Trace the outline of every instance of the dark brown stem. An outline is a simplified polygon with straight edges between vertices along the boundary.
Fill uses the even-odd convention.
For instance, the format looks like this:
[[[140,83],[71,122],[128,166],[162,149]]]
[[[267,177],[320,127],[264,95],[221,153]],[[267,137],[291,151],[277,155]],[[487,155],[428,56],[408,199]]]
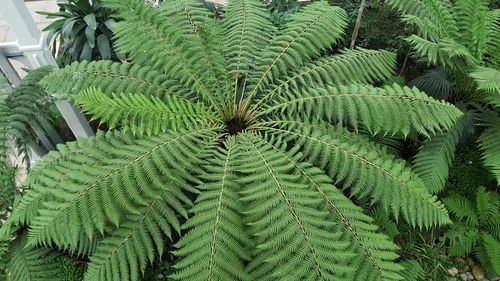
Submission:
[[[359,7],[357,18],[354,29],[352,35],[350,47],[350,49],[353,49],[355,45],[356,40],[358,36],[360,25],[361,25],[362,17],[366,3],[366,0],[361,0],[360,9]]]
[[[400,76],[403,74],[408,62],[409,56],[411,54],[407,53],[404,59],[403,64],[399,73],[399,77]]]

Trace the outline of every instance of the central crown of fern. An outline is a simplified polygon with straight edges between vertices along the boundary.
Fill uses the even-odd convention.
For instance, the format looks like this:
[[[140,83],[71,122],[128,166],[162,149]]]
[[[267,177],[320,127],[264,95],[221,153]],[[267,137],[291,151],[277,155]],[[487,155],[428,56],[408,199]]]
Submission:
[[[281,29],[273,28],[269,13],[259,0],[231,0],[220,18],[216,18],[196,0],[164,1],[159,8],[148,7],[143,0],[106,0],[104,5],[117,10],[122,21],[114,29],[118,51],[128,54],[131,63],[120,64],[108,61],[75,63],[46,77],[41,83],[50,91],[69,94],[82,109],[108,126],[112,131],[59,147],[59,151],[50,153],[33,169],[28,181],[29,191],[17,205],[4,230],[28,227],[27,247],[53,247],[88,256],[90,260],[85,277],[86,281],[138,280],[147,264],[168,250],[176,256],[172,278],[183,280],[400,280],[396,246],[378,231],[371,218],[345,196],[342,190],[357,198],[368,198],[387,212],[413,226],[428,227],[449,223],[448,213],[403,161],[390,153],[385,146],[371,140],[370,135],[406,136],[412,131],[428,136],[449,129],[462,113],[448,103],[435,100],[414,88],[397,86],[373,87],[368,84],[391,77],[396,55],[385,51],[356,49],[325,56],[346,27],[346,11],[323,2],[311,4],[291,16]]]

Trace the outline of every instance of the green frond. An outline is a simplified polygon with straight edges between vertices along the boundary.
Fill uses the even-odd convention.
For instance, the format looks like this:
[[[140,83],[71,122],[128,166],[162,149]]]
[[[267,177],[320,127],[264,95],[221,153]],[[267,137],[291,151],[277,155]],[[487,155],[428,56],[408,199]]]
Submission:
[[[238,156],[238,146],[232,137],[225,142],[226,149],[219,147],[215,155],[210,159],[205,167],[206,174],[202,177],[204,182],[197,187],[201,192],[197,198],[195,205],[190,212],[194,214],[181,228],[189,230],[176,245],[178,249],[172,252],[181,258],[174,266],[176,270],[172,277],[179,280],[251,280],[245,270],[243,261],[250,260],[246,249],[251,243],[244,230],[242,214],[244,209],[243,205],[240,201],[240,195],[241,189],[236,172],[235,160]]]
[[[157,96],[161,97],[174,95],[179,97],[192,98],[193,94],[179,86],[179,82],[170,78],[166,75],[153,70],[149,67],[145,67],[134,64],[120,63],[109,61],[84,61],[80,62],[75,62],[59,70],[52,73],[41,80],[41,84],[46,88],[48,92],[58,94],[62,96],[77,94],[90,87],[99,87],[102,91],[108,95],[115,93],[140,93],[144,95]]]
[[[406,40],[409,44],[413,46],[415,56],[422,59],[429,65],[437,65],[454,70],[462,71],[477,64],[477,60],[472,55],[466,47],[452,39],[448,38],[444,38],[437,41],[431,41],[415,35],[410,35]]]
[[[424,141],[419,149],[412,162],[412,169],[419,177],[430,192],[436,194],[444,189],[450,166],[455,156],[455,152],[458,145],[461,141],[471,134],[470,128],[473,128],[473,112],[467,111],[448,131],[439,133]]]
[[[143,1],[139,0],[107,0],[103,2],[110,8],[116,9],[119,16],[126,20],[118,22],[113,30],[117,38],[115,44],[117,50],[122,53],[128,53],[131,60],[137,65],[148,65],[153,69],[181,83],[188,89],[199,94],[213,106],[217,105],[213,91],[219,91],[218,81],[215,76],[219,70],[214,69],[220,67],[222,55],[212,49],[212,44],[205,46],[207,39],[210,35],[205,25],[210,14],[201,1],[191,0],[167,1],[158,10],[149,6]]]
[[[480,62],[483,58],[483,55],[487,46],[490,33],[490,27],[491,21],[489,13],[489,0],[455,0],[453,7],[453,13],[456,20],[456,25],[460,33],[460,40]]]
[[[403,217],[411,226],[428,227],[450,223],[446,209],[435,197],[429,194],[419,178],[408,168],[403,160],[396,159],[382,149],[376,149],[377,145],[370,142],[362,136],[350,133],[341,127],[311,125],[305,122],[297,121],[270,121],[260,127],[270,133],[279,134],[287,137],[303,147],[304,159],[316,165],[322,169],[338,183],[343,183],[344,188],[350,187],[351,193],[358,197],[371,196],[373,203],[380,203],[386,212],[391,212],[397,219],[401,213]]]
[[[370,86],[361,85],[313,87],[299,91],[291,91],[276,99],[274,103],[264,110],[263,114],[281,113],[287,119],[299,116],[305,119],[314,119],[318,117],[331,122],[339,122],[346,123],[357,129],[361,124],[372,133],[399,134],[408,135],[412,129],[424,135],[429,136],[450,128],[463,113],[447,102],[435,100],[416,88],[401,87],[395,84],[394,85],[377,88]]]
[[[28,179],[23,184],[28,191],[17,204],[7,222],[16,225],[28,225],[32,223],[34,217],[36,217],[39,209],[43,203],[51,197],[50,189],[38,189],[36,186],[45,184],[46,185],[58,183],[53,179],[57,179],[64,181],[69,179],[69,174],[62,170],[54,170],[50,171],[50,167],[59,165],[67,161],[73,161],[74,164],[73,169],[78,170],[81,165],[95,165],[98,160],[94,158],[80,156],[86,151],[93,151],[97,149],[97,143],[106,141],[106,137],[109,138],[113,137],[113,134],[98,133],[95,137],[81,139],[76,142],[69,142],[63,145],[58,145],[56,150],[50,152],[42,158],[30,172]]]
[[[498,141],[500,138],[500,124],[496,124],[487,129],[483,132],[479,138],[479,146],[483,153],[483,160],[484,164],[493,175],[496,179],[499,184],[500,182],[500,144]]]
[[[349,242],[339,240],[342,235],[341,230],[335,230],[335,226],[323,204],[323,198],[311,189],[299,172],[294,170],[293,164],[288,161],[275,149],[260,138],[247,134],[239,134],[238,140],[245,151],[239,169],[243,175],[239,181],[246,186],[241,193],[243,202],[249,204],[246,213],[252,237],[256,245],[253,252],[253,258],[247,268],[254,279],[263,280],[345,280],[352,272],[353,268],[347,264],[355,255],[348,250]],[[296,155],[291,157],[297,160]]]
[[[469,226],[460,224],[455,224],[446,232],[445,236],[449,242],[448,254],[452,256],[465,256],[471,254],[473,250],[480,242],[481,237],[478,229],[474,227]]]
[[[119,228],[108,235],[100,241],[96,250],[90,257],[90,261],[83,281],[138,281],[145,271],[146,265],[154,261],[156,252],[161,255],[166,247],[164,237],[172,238],[172,227],[180,234],[180,224],[176,216],[177,211],[187,213],[180,200],[176,198],[174,192],[165,191],[156,197],[149,198],[149,206],[137,209],[138,215],[129,215],[126,222],[120,225]],[[176,188],[173,186],[168,186],[168,188]],[[181,194],[178,190],[176,193]]]
[[[287,144],[278,140],[276,143],[271,145],[276,149],[281,151],[282,156],[295,166],[294,167],[309,183],[311,189],[320,194],[328,210],[333,216],[335,221],[343,234],[342,239],[351,243],[350,249],[358,256],[351,263],[356,266],[356,272],[353,280],[402,280],[398,273],[402,268],[393,261],[398,257],[395,253],[397,246],[390,241],[387,236],[377,232],[377,226],[373,223],[373,219],[363,213],[362,209],[353,204],[339,189],[332,185],[331,180],[324,172],[307,163],[299,163],[285,152]]]
[[[188,100],[183,99],[172,96],[166,96],[162,99],[154,96],[147,96],[139,94],[124,94],[108,96],[98,89],[90,88],[89,89],[72,97],[75,101],[85,112],[90,114],[95,119],[99,119],[101,123],[106,123],[110,129],[121,128],[125,131],[130,131],[135,135],[140,135],[145,134],[149,136],[164,133],[169,129],[186,128],[191,128],[211,122],[215,122],[215,115],[201,103],[193,103]]]
[[[404,268],[404,269],[401,273],[401,274],[404,278],[404,280],[409,281],[424,281],[425,279],[425,272],[421,265],[420,265],[418,261],[414,260],[406,260],[401,263],[401,264]]]
[[[330,47],[340,36],[346,26],[346,12],[339,7],[331,6],[326,2],[321,1],[309,5],[289,17],[290,19],[262,52],[256,63],[256,67],[252,76],[252,92],[248,95],[251,97],[258,91],[271,84],[276,82],[281,77],[285,75],[292,69],[303,66],[313,58],[319,55],[321,51]]]
[[[488,219],[493,217],[499,214],[500,209],[500,205],[499,196],[497,193],[487,191],[485,187],[480,187],[476,193],[476,202],[475,206],[479,215],[479,221],[484,224],[484,222],[488,222]]]
[[[398,10],[403,14],[412,16],[423,19],[427,19],[437,26],[439,27],[440,33],[446,36],[457,37],[458,33],[457,25],[452,13],[450,10],[447,2],[442,0],[389,0],[385,2],[390,6]]]
[[[466,198],[460,195],[456,194],[446,198],[443,201],[448,209],[454,216],[460,220],[466,221],[468,225],[472,227],[476,227],[479,223],[478,213],[477,213],[475,204]]]
[[[20,84],[5,100],[5,105],[9,108],[7,120],[9,122],[7,134],[18,151],[17,155],[24,155],[24,162],[29,166],[29,144],[38,142],[38,138],[37,134],[45,134],[53,145],[55,145],[62,142],[53,125],[50,108],[53,103],[51,95],[47,92],[38,84],[40,80],[52,71],[52,66],[47,66],[29,71],[27,75]]]
[[[48,250],[44,249],[34,249],[26,246],[26,235],[24,234],[19,237],[11,244],[8,255],[7,276],[7,281],[63,281],[55,256],[51,256]]]
[[[492,235],[485,233],[482,234],[482,239],[484,246],[485,251],[488,257],[487,259],[481,259],[482,264],[486,264],[490,266],[487,269],[491,272],[495,274],[500,274],[500,242],[497,238],[496,240]]]
[[[490,30],[489,39],[485,50],[486,56],[485,54],[486,65],[490,67],[496,68],[500,68],[500,13],[500,9],[496,9],[491,11],[490,12],[489,18],[491,18]]]
[[[479,67],[469,74],[473,78],[477,85],[477,88],[486,92],[491,95],[498,97],[500,96],[500,70],[484,67]]]
[[[342,50],[340,54],[321,58],[305,65],[301,68],[290,73],[276,84],[269,87],[269,90],[262,93],[264,95],[258,104],[271,100],[275,96],[279,96],[293,89],[305,88],[313,86],[326,84],[341,85],[356,83],[371,83],[377,81],[384,81],[392,76],[396,65],[396,57],[394,53],[381,50],[370,50],[358,48],[353,50],[347,49]]]
[[[169,188],[164,181],[170,178],[187,178],[194,180],[189,172],[196,170],[196,153],[201,147],[195,144],[215,141],[217,128],[205,127],[188,131],[170,132],[148,139],[135,140],[118,133],[98,140],[94,149],[78,155],[76,159],[68,159],[47,167],[43,170],[47,179],[34,184],[33,189],[41,193],[49,192],[50,196],[38,210],[38,214],[33,220],[30,226],[29,239],[30,245],[48,245],[52,243],[64,248],[75,248],[82,228],[90,239],[96,232],[103,233],[107,226],[119,226],[126,216],[137,214],[139,206],[148,206],[147,199]],[[83,161],[93,162],[97,165],[77,165]],[[175,170],[182,163],[189,164],[179,171]],[[191,189],[188,185],[179,180],[181,187]]]
[[[225,15],[222,24],[226,31],[224,35],[224,54],[226,57],[228,72],[230,79],[248,78],[248,72],[259,57],[262,50],[270,40],[271,35],[274,34],[273,25],[270,19],[270,14],[264,4],[259,0],[232,0],[224,7]]]
[[[422,75],[416,78],[409,82],[408,86],[416,86],[420,90],[437,99],[446,99],[452,94],[453,88],[453,84],[448,79],[447,74],[445,70],[441,68],[435,68],[427,71]]]

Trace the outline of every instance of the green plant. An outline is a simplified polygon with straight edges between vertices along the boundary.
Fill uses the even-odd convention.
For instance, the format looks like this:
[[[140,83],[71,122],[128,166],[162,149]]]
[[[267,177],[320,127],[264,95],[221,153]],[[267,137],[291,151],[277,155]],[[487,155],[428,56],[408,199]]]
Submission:
[[[17,168],[13,162],[14,158],[22,158],[22,164],[26,166],[26,169],[30,170],[30,146],[34,147],[38,145],[38,137],[44,135],[54,144],[62,142],[54,130],[51,119],[49,115],[49,108],[52,103],[52,98],[42,88],[38,83],[41,79],[51,71],[51,67],[45,67],[35,70],[31,70],[18,87],[16,87],[12,93],[0,92],[0,226],[11,212],[15,197],[20,193],[16,186],[16,180]],[[4,88],[0,84],[0,89]]]
[[[73,261],[67,257],[63,256],[61,256],[56,258],[57,269],[59,273],[57,277],[64,281],[82,281],[83,279],[85,268],[81,263],[77,263]]]
[[[5,136],[0,139],[2,143],[1,149],[2,153],[11,153],[8,143],[13,142],[17,154],[25,157],[24,162],[29,166],[30,163],[29,158],[29,145],[38,143],[38,135],[45,135],[53,145],[63,142],[55,131],[52,123],[50,108],[53,104],[53,97],[38,84],[42,78],[52,71],[52,67],[42,67],[34,70],[29,70],[27,75],[13,92],[8,95],[5,93],[1,102],[0,115],[1,113],[3,123],[1,132]]]
[[[37,12],[50,18],[56,20],[43,30],[48,32],[47,41],[49,44],[53,41],[53,50],[56,50],[57,41],[59,40],[61,45],[61,50],[56,56],[63,66],[71,63],[71,62],[83,60],[117,59],[117,55],[112,46],[113,42],[111,28],[115,23],[110,10],[102,6],[100,0],[71,0],[57,4],[60,8],[60,12]]]
[[[440,70],[431,71],[413,81],[419,88],[429,90],[433,96],[446,97],[464,104],[464,110],[470,110],[463,119],[475,114],[473,122],[462,120],[452,130],[439,134],[434,138],[424,142],[421,152],[416,156],[414,164],[419,167],[416,171],[433,193],[443,189],[448,172],[448,167],[453,159],[455,147],[463,137],[464,133],[471,130],[471,124],[476,123],[484,129],[479,139],[479,145],[483,153],[484,164],[500,183],[500,145],[498,141],[500,134],[500,66],[500,10],[489,10],[489,0],[456,0],[451,5],[448,1],[440,0],[419,1],[415,0],[388,0],[388,4],[401,12],[405,22],[415,27],[417,33],[408,37],[407,41],[413,46],[414,55],[429,65],[441,67],[444,72]],[[435,166],[436,162],[441,164]],[[449,79],[453,82],[445,81]]]
[[[215,18],[196,0],[165,1],[156,9],[139,0],[108,0],[104,3],[125,19],[116,25],[116,45],[120,51],[130,54],[131,63],[123,64],[106,61],[75,63],[44,78],[42,83],[51,92],[68,93],[83,110],[115,130],[61,146],[38,163],[28,180],[29,191],[18,203],[3,230],[29,227],[27,247],[51,247],[88,255],[90,260],[84,280],[138,280],[146,265],[167,247],[166,238],[175,244],[172,278],[186,280],[334,280],[401,280],[395,246],[349,198],[334,183],[355,198],[362,198],[380,206],[385,212],[418,228],[428,228],[450,223],[446,208],[425,187],[404,161],[387,152],[387,148],[356,132],[362,130],[372,134],[405,136],[413,132],[428,136],[449,129],[463,113],[450,104],[435,100],[416,89],[394,85],[377,88],[367,84],[392,77],[396,55],[382,50],[343,50],[340,54],[320,57],[341,35],[346,25],[346,11],[323,2],[311,4],[291,16],[280,30],[275,30],[265,7],[259,0],[233,0],[228,5],[222,20]]]
[[[456,194],[461,195],[471,200],[475,199],[477,187],[478,185],[482,186],[493,187],[497,184],[494,178],[482,165],[481,153],[474,142],[469,144],[458,151],[454,160],[454,161],[450,167],[450,173],[444,190],[440,195],[440,197],[446,197],[452,194]]]
[[[477,190],[475,200],[470,200],[460,195],[453,195],[444,199],[445,204],[456,219],[445,236],[448,240],[450,244],[449,249],[449,253],[454,256],[464,256],[473,253],[487,271],[494,274],[500,274],[500,196],[495,192],[487,191],[483,186]]]

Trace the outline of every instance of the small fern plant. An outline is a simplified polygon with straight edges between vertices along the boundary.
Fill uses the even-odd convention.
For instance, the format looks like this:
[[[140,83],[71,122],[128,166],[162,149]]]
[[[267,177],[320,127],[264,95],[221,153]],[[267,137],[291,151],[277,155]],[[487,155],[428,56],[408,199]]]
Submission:
[[[214,18],[198,0],[165,1],[156,9],[139,0],[106,0],[104,5],[119,12],[120,21],[114,29],[118,51],[129,54],[130,63],[123,64],[107,61],[75,63],[44,78],[41,83],[51,92],[68,93],[85,112],[112,128],[110,132],[63,145],[39,162],[25,184],[29,190],[16,206],[1,235],[17,242],[20,230],[27,229],[26,248],[51,248],[89,257],[85,281],[139,280],[148,263],[168,251],[176,256],[171,277],[178,280],[401,280],[395,245],[384,235],[378,232],[373,220],[345,195],[369,200],[397,219],[405,220],[414,227],[427,228],[451,223],[444,205],[428,192],[422,182],[405,162],[389,153],[386,147],[357,132],[363,130],[375,135],[407,135],[414,132],[429,136],[449,129],[463,113],[451,104],[433,99],[415,88],[397,86],[375,87],[369,83],[386,80],[394,72],[395,54],[380,50],[355,49],[324,56],[340,37],[346,25],[346,11],[323,2],[316,2],[293,14],[279,30],[273,28],[267,8],[258,0],[231,0],[220,18]]]
[[[427,72],[413,81],[419,88],[436,97],[452,99],[460,103],[467,112],[453,128],[424,142],[412,165],[415,171],[427,185],[430,191],[437,193],[444,188],[448,173],[457,145],[463,140],[474,134],[474,125],[478,125],[483,132],[479,138],[479,146],[483,153],[484,164],[500,184],[500,122],[500,9],[489,10],[489,0],[455,0],[452,5],[448,0],[388,0],[387,4],[399,10],[407,23],[415,28],[415,33],[407,38],[414,51],[414,56],[428,65],[439,68]]]
[[[487,271],[496,275],[500,275],[500,196],[495,192],[487,191],[484,187],[480,187],[477,191],[475,201],[472,201],[460,195],[456,194],[444,199],[445,204],[453,215],[457,220],[451,227],[445,235],[450,244],[449,249],[449,253],[454,256],[464,256],[473,253]]]

